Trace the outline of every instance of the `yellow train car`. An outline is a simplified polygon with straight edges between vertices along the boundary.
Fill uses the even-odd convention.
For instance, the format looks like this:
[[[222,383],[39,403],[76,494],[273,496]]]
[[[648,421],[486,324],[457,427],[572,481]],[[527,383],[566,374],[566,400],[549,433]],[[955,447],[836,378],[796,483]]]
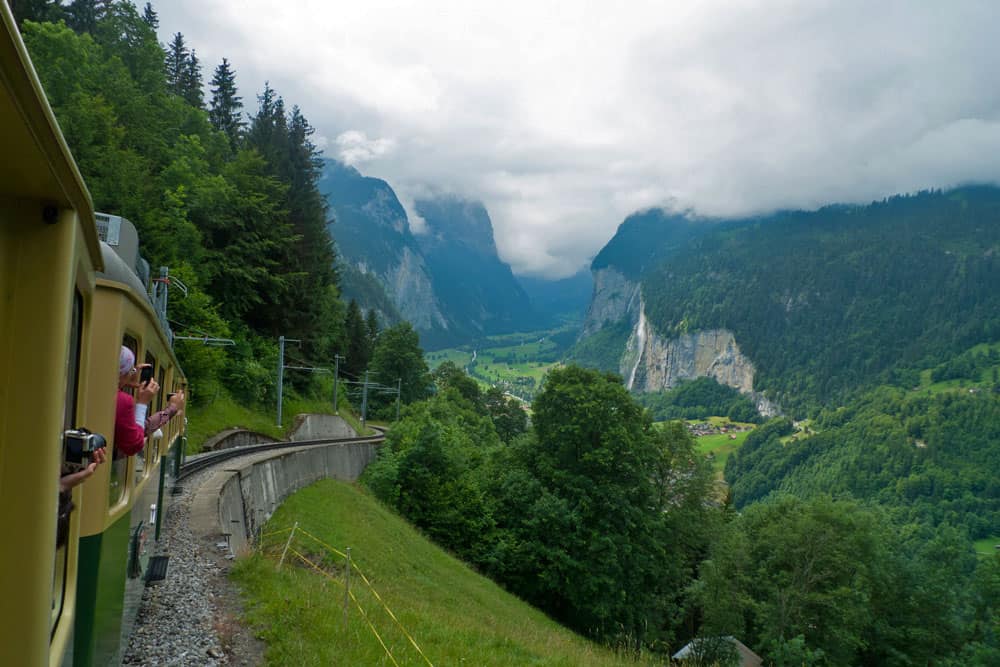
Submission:
[[[58,477],[62,459],[63,430],[81,424],[92,397],[82,389],[81,380],[90,370],[82,351],[90,344],[88,328],[92,321],[97,270],[103,267],[90,197],[43,93],[6,3],[0,3],[0,182],[0,528],[5,536],[0,552],[0,665],[59,664],[70,645],[74,627],[77,550],[80,512],[72,512],[68,545],[56,551]],[[74,490],[74,502],[80,504],[82,489]]]
[[[182,445],[183,422],[175,418],[164,424],[159,433],[148,437],[142,452],[134,456],[120,456],[109,437],[109,464],[101,466],[83,488],[76,601],[76,627],[73,649],[73,665],[118,663],[126,646],[146,581],[147,569],[164,515],[165,489],[172,481],[166,461],[175,461]],[[184,388],[185,381],[171,347],[170,332],[150,300],[144,280],[137,275],[140,261],[134,229],[126,219],[110,219],[115,247],[102,243],[104,270],[97,275],[93,301],[94,312],[98,314],[90,326],[86,386],[108,399],[89,402],[84,421],[92,431],[114,434],[115,402],[120,347],[124,345],[134,351],[137,364],[149,364],[161,389],[150,406],[150,414],[165,407],[167,394]]]
[[[176,417],[148,438],[141,454],[117,457],[114,439],[119,350],[124,343],[135,352],[137,364],[150,363],[162,388],[149,410],[163,408],[167,393],[184,387],[184,379],[171,348],[171,336],[163,308],[154,308],[138,255],[138,240],[129,222],[104,215],[106,244],[101,241],[89,194],[50,109],[6,3],[0,2],[0,341],[0,528],[5,536],[0,552],[0,665],[101,665],[118,662],[131,629],[164,512],[164,489],[170,482],[166,456],[181,453],[183,425]],[[81,426],[106,437],[108,461],[72,492],[73,509],[64,522],[57,521],[61,472],[65,458],[64,432]],[[57,544],[57,527],[66,527],[66,538]]]

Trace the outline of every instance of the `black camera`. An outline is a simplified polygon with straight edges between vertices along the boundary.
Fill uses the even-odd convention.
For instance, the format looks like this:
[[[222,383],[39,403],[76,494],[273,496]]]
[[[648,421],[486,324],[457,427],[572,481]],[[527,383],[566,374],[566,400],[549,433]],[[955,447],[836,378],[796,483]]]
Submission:
[[[145,366],[141,368],[140,383],[146,383],[152,380],[154,375],[154,368],[151,366]]]
[[[83,427],[65,431],[63,435],[64,457],[64,462],[67,467],[77,470],[82,470],[92,461],[94,450],[106,448],[106,439],[101,434],[93,433]]]

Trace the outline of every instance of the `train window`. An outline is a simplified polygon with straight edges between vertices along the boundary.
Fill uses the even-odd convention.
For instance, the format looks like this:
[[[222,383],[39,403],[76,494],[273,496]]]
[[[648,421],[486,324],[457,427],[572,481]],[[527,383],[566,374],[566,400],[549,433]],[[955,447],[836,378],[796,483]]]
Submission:
[[[80,370],[83,306],[83,296],[76,291],[72,308],[66,379],[66,392],[64,408],[63,431],[72,428],[76,425],[77,403]],[[66,588],[66,579],[69,551],[66,537],[61,544],[57,544],[54,562],[50,626],[50,630],[54,632],[62,611]],[[68,531],[67,527],[57,525],[57,533]],[[61,441],[57,446],[62,447]]]
[[[118,455],[116,451],[111,463],[109,489],[109,504],[112,508],[119,503],[124,497],[126,488],[129,459],[130,458]],[[138,339],[126,333],[123,338],[122,345],[128,348],[135,354],[138,360]],[[125,391],[134,395],[134,390],[130,388],[125,388]]]

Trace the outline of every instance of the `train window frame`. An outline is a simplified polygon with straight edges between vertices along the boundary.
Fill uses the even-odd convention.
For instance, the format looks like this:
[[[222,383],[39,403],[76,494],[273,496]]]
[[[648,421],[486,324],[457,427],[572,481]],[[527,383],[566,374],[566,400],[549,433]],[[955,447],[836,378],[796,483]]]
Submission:
[[[74,291],[73,301],[71,306],[69,339],[67,343],[66,392],[64,402],[63,431],[75,428],[79,410],[80,385],[83,356],[84,321],[86,306],[83,294],[77,287]],[[70,540],[68,534],[66,543],[57,546],[54,554],[53,569],[53,582],[51,594],[50,637],[54,636],[64,612],[70,566]],[[63,445],[61,441],[58,445],[61,449]],[[64,450],[61,456],[65,456]]]

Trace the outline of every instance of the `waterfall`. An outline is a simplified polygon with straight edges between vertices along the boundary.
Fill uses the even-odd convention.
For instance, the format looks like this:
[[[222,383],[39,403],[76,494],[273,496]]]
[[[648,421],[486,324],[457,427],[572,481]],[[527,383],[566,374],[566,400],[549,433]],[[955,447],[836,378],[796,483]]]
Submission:
[[[630,392],[633,388],[636,372],[642,360],[643,356],[646,337],[646,319],[644,311],[644,304],[640,301],[639,319],[637,324],[636,335],[636,339],[638,346],[638,354],[630,374],[626,387]]]

